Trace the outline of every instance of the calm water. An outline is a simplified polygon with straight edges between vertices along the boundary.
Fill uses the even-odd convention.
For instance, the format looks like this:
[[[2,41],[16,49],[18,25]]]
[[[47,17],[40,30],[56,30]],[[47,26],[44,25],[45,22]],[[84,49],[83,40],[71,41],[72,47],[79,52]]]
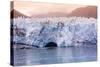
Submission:
[[[97,59],[97,53],[96,49],[97,50],[95,46],[87,47],[86,46],[84,47],[80,46],[82,47],[72,47],[58,48],[59,47],[55,48],[39,48],[25,49],[14,49],[14,65],[18,65],[16,66],[23,65],[33,65],[46,64],[50,64],[63,63],[76,62],[91,61],[96,61]]]

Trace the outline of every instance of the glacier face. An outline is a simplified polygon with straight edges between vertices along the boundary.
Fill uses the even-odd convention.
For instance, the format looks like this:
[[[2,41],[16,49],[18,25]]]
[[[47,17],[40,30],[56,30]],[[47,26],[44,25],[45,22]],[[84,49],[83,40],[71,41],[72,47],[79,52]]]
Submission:
[[[13,22],[13,27],[12,25],[13,31],[13,42],[17,43],[21,43],[25,44],[30,45],[41,47],[43,47],[49,42],[54,42],[58,44],[56,45],[60,47],[67,46],[72,46],[83,45],[83,43],[85,43],[96,44],[97,40],[97,19],[93,18],[77,17],[52,17],[36,18],[26,18],[21,17],[13,19],[12,24]]]

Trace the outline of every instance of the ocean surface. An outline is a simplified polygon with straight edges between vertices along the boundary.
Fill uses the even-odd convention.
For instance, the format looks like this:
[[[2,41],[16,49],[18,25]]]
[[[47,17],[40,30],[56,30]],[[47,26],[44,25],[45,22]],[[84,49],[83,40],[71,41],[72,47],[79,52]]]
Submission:
[[[36,65],[49,64],[53,64],[64,63],[81,62],[96,61],[97,59],[97,47],[95,46],[80,46],[76,47],[65,47],[59,48],[61,47],[51,48],[39,48],[25,49],[14,48],[14,64],[15,66],[30,65]]]

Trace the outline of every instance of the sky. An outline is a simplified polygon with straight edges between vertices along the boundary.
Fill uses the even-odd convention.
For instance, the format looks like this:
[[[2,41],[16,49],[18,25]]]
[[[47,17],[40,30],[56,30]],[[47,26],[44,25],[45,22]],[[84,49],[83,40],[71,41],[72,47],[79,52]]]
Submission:
[[[59,4],[55,3],[57,4],[51,3],[42,3],[38,2],[37,4],[37,2],[25,1],[14,1],[14,9],[15,9],[20,12],[24,14],[25,15],[30,16],[35,15],[44,14],[52,12],[52,13],[55,12],[65,13],[69,13],[75,9],[81,7],[87,7],[84,5],[80,5],[66,4]]]

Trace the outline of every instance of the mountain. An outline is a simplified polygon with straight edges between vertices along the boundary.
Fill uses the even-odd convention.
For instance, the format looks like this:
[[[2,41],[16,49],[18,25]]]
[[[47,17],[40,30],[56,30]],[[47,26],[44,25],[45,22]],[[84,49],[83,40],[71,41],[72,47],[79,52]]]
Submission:
[[[13,18],[22,17],[20,16],[25,17],[29,17],[25,15],[14,9],[12,9],[10,14],[12,15],[10,16],[12,20],[12,18]]]
[[[77,16],[86,17],[90,17],[97,18],[97,7],[95,6],[88,6],[86,7],[81,7],[76,9],[71,12],[68,16]]]
[[[73,16],[81,17],[79,16],[84,17],[90,17],[97,18],[97,7],[95,6],[86,6],[88,7],[83,7],[77,8],[70,13],[69,14],[66,12],[51,12],[40,14],[34,14],[30,16],[30,17],[65,17],[70,16],[68,17]],[[11,18],[21,17],[21,16],[25,17],[29,17],[29,16],[25,15],[22,13],[14,9],[12,9],[11,12]]]

